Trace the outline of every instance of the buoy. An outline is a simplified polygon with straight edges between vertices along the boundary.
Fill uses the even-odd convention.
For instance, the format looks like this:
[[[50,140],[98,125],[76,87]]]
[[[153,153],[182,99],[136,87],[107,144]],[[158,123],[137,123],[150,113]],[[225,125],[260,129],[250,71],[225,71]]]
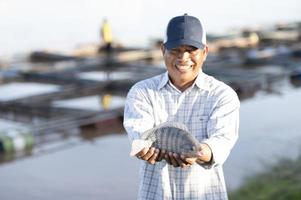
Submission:
[[[19,135],[17,136],[13,138],[12,138],[14,149],[14,151],[21,151],[25,149],[25,144],[26,146],[25,141],[25,139],[21,137],[23,136]]]
[[[31,150],[29,149],[33,148],[34,142],[34,138],[32,134],[21,130],[15,130],[13,129],[1,134],[0,137],[0,152],[8,153],[13,151],[17,152],[27,150]]]
[[[24,149],[25,149],[25,142],[24,137],[23,139],[19,131],[17,130],[12,129],[7,132],[8,138],[9,136],[12,140],[13,146],[14,151],[20,151]]]
[[[14,150],[13,143],[12,139],[6,135],[1,135],[0,138],[0,142],[4,153],[11,152]]]
[[[0,132],[0,153],[3,153],[4,151],[4,146],[2,140],[3,134],[4,133]]]
[[[34,138],[33,134],[29,133],[24,133],[22,134],[24,139],[25,139],[25,146],[26,150],[33,148],[34,144]]]
[[[1,140],[0,141],[0,153],[3,153],[4,151],[4,147]]]

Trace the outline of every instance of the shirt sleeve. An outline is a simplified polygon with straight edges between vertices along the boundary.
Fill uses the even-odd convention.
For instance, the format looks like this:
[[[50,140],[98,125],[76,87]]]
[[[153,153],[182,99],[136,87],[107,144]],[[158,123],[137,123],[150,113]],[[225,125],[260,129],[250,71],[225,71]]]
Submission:
[[[238,98],[235,92],[231,88],[230,92],[227,92],[223,97],[218,100],[211,113],[207,125],[207,130],[209,138],[201,142],[208,144],[211,149],[213,157],[211,163],[206,167],[209,168],[219,165],[222,165],[225,161],[238,138],[239,122],[239,113],[240,103]]]
[[[153,128],[154,124],[153,109],[149,98],[146,92],[146,91],[147,90],[142,88],[137,85],[136,85],[132,87],[127,96],[124,112],[124,119],[123,124],[131,143],[135,139],[140,139],[141,133],[145,132],[145,131],[150,129]]]

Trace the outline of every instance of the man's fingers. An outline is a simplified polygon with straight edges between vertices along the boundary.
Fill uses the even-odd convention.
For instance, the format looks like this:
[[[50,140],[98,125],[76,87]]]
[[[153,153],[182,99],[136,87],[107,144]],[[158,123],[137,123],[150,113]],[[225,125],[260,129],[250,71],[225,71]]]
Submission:
[[[164,158],[165,154],[165,150],[161,150],[156,160],[157,161],[159,162]]]
[[[155,148],[153,147],[151,147],[145,155],[141,156],[141,159],[145,160],[149,160],[150,157],[154,154]]]
[[[168,154],[169,153],[165,153],[165,156],[164,157],[166,161],[169,165],[172,165],[170,158]]]
[[[141,159],[146,161],[150,164],[155,164],[156,161],[160,161],[164,158],[169,165],[173,165],[175,167],[187,168],[196,162],[196,158],[187,157],[187,155],[181,155],[181,156],[175,153],[170,152],[166,152],[165,150],[154,149],[156,148],[153,147],[149,148],[143,148],[136,156]]]
[[[171,162],[174,167],[179,167],[179,163],[177,161],[174,156],[175,154],[176,156],[178,155],[171,152],[169,152],[169,157]]]
[[[181,156],[175,153],[174,152],[173,157],[178,164],[181,168],[186,168],[190,166],[190,164],[184,161]]]
[[[197,159],[196,157],[187,157],[187,154],[182,154],[181,156],[181,160],[183,160],[184,164],[188,165],[189,166],[195,163]],[[189,156],[191,156],[190,154]]]
[[[181,157],[182,160],[186,163],[191,165],[195,163],[197,158],[195,157],[196,156],[190,153],[185,153],[187,154],[182,154]]]
[[[186,162],[192,165],[193,164],[196,162],[197,158],[186,158],[185,161]]]
[[[135,155],[139,158],[140,158],[145,155],[146,155],[146,154],[149,150],[150,149],[146,147],[144,148],[140,151],[140,152]]]
[[[148,159],[148,163],[151,164],[155,164],[156,160],[156,158],[157,158],[159,154],[159,150],[157,149],[155,149],[154,154]]]

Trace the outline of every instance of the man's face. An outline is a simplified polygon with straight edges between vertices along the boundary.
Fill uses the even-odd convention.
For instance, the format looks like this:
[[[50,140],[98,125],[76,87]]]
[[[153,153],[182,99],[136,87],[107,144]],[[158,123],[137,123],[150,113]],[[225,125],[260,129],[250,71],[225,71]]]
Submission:
[[[207,45],[204,49],[199,49],[195,47],[186,45],[182,45],[175,48],[169,50],[162,45],[162,50],[166,67],[170,78],[172,82],[176,87],[182,91],[186,89],[191,86],[197,76],[202,68],[203,62],[205,61],[208,51]]]

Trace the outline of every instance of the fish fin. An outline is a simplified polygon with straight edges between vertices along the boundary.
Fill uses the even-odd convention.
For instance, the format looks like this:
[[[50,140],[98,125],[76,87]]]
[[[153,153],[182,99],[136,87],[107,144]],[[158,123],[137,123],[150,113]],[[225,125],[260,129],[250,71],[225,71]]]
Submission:
[[[146,147],[150,147],[152,145],[149,145],[149,143],[147,141],[139,139],[135,140],[132,142],[130,156],[132,156],[132,157],[136,155],[138,153],[144,148]]]

